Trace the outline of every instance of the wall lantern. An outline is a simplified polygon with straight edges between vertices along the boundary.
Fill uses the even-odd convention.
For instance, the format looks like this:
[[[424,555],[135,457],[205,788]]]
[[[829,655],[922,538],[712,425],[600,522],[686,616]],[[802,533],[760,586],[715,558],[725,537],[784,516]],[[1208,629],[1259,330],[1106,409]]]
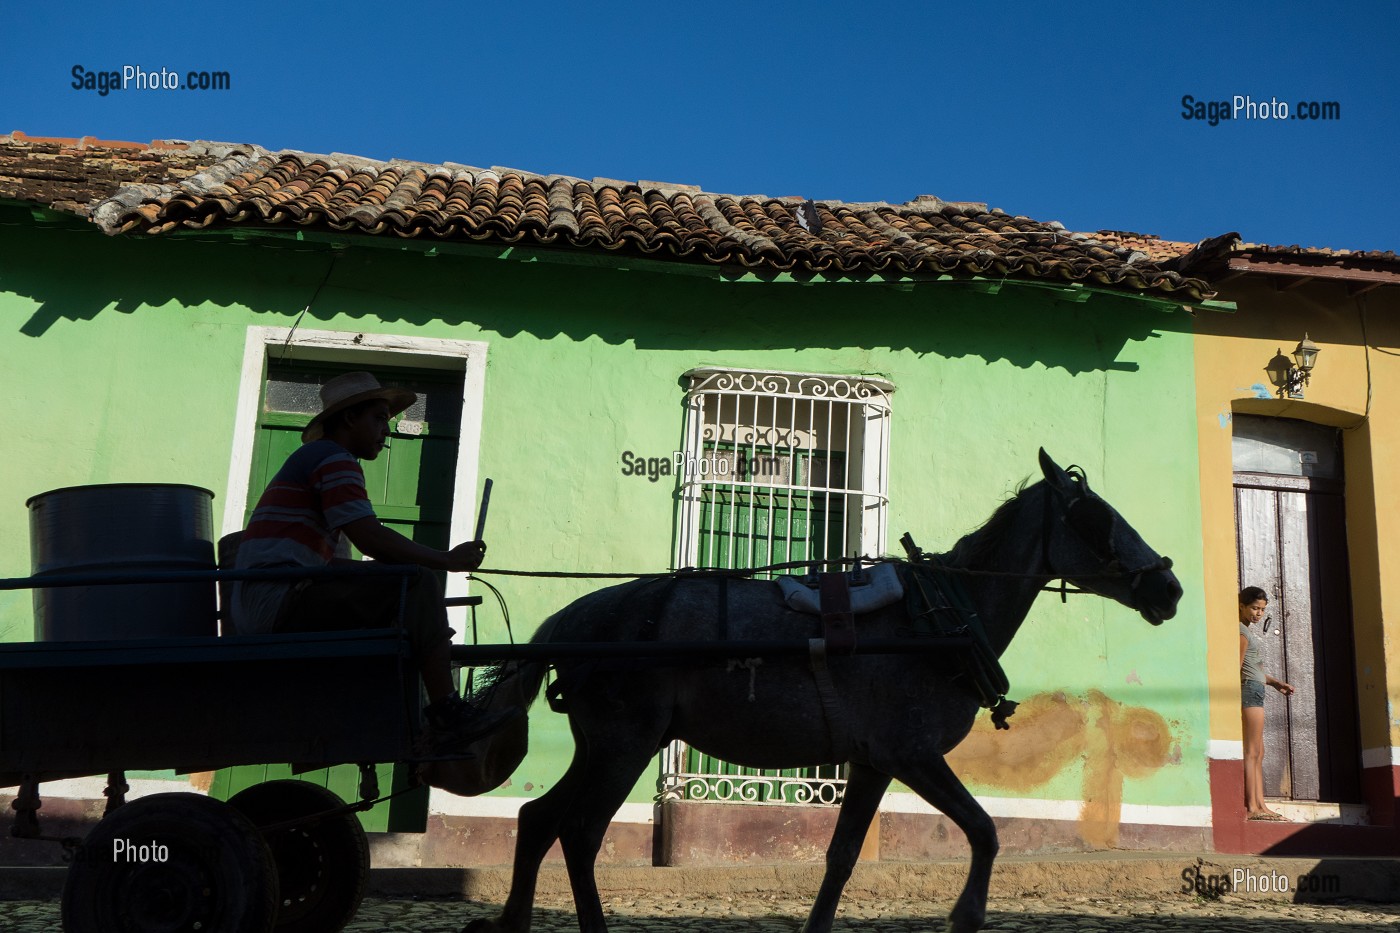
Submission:
[[[1300,399],[1304,398],[1303,387],[1308,384],[1311,372],[1314,367],[1320,347],[1312,342],[1306,334],[1294,350],[1292,361],[1282,354],[1281,347],[1266,367],[1271,382],[1277,389],[1278,398]]]

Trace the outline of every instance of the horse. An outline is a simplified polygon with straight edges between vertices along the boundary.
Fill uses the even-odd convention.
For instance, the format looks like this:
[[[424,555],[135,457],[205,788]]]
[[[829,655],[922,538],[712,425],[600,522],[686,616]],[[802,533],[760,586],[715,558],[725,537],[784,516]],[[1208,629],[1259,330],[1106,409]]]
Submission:
[[[468,922],[462,933],[528,933],[539,866],[556,838],[561,843],[582,933],[607,933],[595,877],[595,861],[611,819],[655,755],[675,738],[727,761],[758,768],[788,768],[849,763],[848,782],[826,858],[826,870],[802,933],[828,933],[872,818],[891,780],[898,779],[960,827],[970,843],[971,857],[966,883],[947,919],[952,933],[971,933],[983,926],[991,871],[999,847],[994,824],[943,758],[970,732],[980,701],[946,662],[928,654],[830,656],[826,672],[856,741],[838,743],[823,707],[832,692],[821,688],[807,658],[769,658],[755,675],[762,703],[751,703],[751,673],[705,663],[627,669],[604,675],[584,662],[554,662],[576,748],[570,766],[551,790],[520,809],[511,888],[499,917]],[[983,525],[936,559],[959,575],[996,656],[1006,651],[1042,586],[1057,578],[1128,606],[1154,626],[1173,616],[1183,591],[1171,568],[1111,506],[1092,491],[1082,470],[1061,468],[1041,449],[1042,480],[1022,488]],[[815,617],[790,611],[770,581],[680,576],[663,581],[638,580],[586,594],[545,621],[531,641],[694,641],[729,639],[815,638],[820,634]],[[538,693],[550,663],[529,661],[495,671],[499,696],[528,702]],[[858,618],[860,637],[893,637],[909,619],[899,603]]]

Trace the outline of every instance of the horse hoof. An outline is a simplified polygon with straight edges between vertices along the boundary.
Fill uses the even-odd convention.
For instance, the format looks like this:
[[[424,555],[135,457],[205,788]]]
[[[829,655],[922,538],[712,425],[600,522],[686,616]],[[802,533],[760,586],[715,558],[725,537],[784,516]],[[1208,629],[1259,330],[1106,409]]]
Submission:
[[[462,933],[499,933],[500,928],[494,921],[482,918],[478,918],[471,921],[462,929]]]
[[[985,914],[976,917],[967,915],[950,915],[945,930],[949,933],[977,933],[985,923]]]

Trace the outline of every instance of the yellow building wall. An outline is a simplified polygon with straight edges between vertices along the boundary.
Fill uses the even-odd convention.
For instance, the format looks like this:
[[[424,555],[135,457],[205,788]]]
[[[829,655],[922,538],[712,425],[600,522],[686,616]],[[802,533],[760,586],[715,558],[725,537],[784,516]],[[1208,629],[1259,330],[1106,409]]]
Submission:
[[[1219,298],[1237,303],[1237,313],[1197,311],[1194,343],[1208,643],[1207,652],[1211,740],[1240,742],[1239,645],[1237,622],[1238,567],[1232,475],[1232,417],[1238,413],[1292,418],[1342,428],[1348,542],[1362,748],[1374,758],[1400,745],[1400,601],[1400,500],[1395,479],[1400,457],[1400,287],[1388,286],[1357,295],[1358,286],[1313,279],[1287,289],[1262,276],[1249,275],[1223,285]],[[1288,357],[1305,332],[1322,348],[1303,401],[1278,400],[1264,368],[1280,349]]]

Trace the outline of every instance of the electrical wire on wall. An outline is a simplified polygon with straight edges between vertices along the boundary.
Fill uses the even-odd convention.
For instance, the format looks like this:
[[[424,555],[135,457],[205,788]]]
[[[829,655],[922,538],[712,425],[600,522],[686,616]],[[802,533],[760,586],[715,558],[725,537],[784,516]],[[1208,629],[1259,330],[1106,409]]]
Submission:
[[[284,362],[294,335],[302,320],[308,312],[327,283],[334,269],[341,250],[333,247],[331,254],[330,262],[324,275],[308,302],[297,318],[289,332],[277,362]]]
[[[1356,296],[1363,346],[1366,374],[1366,399],[1363,413],[1358,422],[1343,430],[1355,430],[1367,424],[1373,400],[1373,389],[1372,370],[1370,358],[1370,346],[1367,325],[1367,311],[1366,292]],[[1378,352],[1390,352],[1381,350],[1377,347]]]

